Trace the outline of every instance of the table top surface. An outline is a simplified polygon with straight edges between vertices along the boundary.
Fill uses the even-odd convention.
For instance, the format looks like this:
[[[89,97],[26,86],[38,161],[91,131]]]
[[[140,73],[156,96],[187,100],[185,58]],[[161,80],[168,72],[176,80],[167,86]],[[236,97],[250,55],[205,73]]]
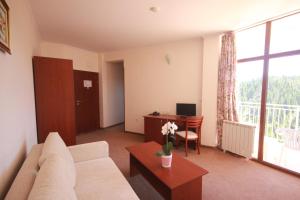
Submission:
[[[176,115],[162,114],[158,115],[154,115],[148,114],[150,115],[145,115],[144,118],[153,119],[165,120],[170,121],[182,122],[186,122],[188,120],[186,119],[197,118],[202,117],[200,116],[190,116]]]
[[[188,118],[185,116],[175,115],[164,114],[156,115],[152,115],[151,114],[143,116],[146,118],[152,118],[165,119],[169,120],[171,119],[176,120],[180,119],[184,119]]]
[[[164,114],[156,115],[148,114],[150,115],[145,115],[144,118],[154,118],[159,119],[174,120],[183,120],[183,121],[187,119],[189,116],[177,115]],[[191,116],[192,117],[197,117],[195,116]]]
[[[125,148],[130,152],[131,156],[133,156],[145,167],[155,176],[167,186],[172,189],[191,181],[204,175],[208,173],[208,171],[189,161],[177,154],[173,152],[172,159],[172,166],[169,168],[163,168],[161,165],[161,158],[154,154],[162,149],[161,145],[155,142],[149,142],[136,145]]]

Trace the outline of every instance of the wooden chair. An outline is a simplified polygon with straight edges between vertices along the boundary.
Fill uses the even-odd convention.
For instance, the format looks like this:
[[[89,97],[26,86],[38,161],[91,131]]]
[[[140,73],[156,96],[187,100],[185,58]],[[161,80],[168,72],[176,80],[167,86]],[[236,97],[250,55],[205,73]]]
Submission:
[[[181,138],[181,140],[185,140],[185,149],[186,157],[188,154],[187,152],[188,148],[188,141],[195,141],[197,147],[198,153],[199,155],[200,153],[200,149],[201,133],[201,129],[203,118],[203,116],[199,117],[187,117],[185,125],[185,130],[183,131],[177,131],[176,134],[176,141],[177,147]]]

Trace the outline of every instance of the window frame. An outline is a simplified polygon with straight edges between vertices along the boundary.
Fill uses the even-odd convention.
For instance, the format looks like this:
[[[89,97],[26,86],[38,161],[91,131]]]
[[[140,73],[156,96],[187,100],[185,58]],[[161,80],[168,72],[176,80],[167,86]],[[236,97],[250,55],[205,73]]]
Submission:
[[[261,60],[263,63],[263,69],[262,84],[260,116],[259,129],[258,153],[257,161],[264,164],[300,177],[300,173],[290,170],[268,162],[264,160],[263,155],[263,151],[265,131],[266,115],[267,93],[268,83],[269,65],[270,59],[274,58],[278,58],[292,56],[300,55],[300,47],[296,50],[285,51],[273,53],[270,53],[271,38],[272,28],[272,22],[284,18],[297,14],[300,14],[300,12],[288,15],[272,20],[267,21],[245,29],[238,31],[238,32],[247,30],[260,25],[265,24],[266,29],[265,34],[264,55],[237,59],[237,63],[242,63]]]

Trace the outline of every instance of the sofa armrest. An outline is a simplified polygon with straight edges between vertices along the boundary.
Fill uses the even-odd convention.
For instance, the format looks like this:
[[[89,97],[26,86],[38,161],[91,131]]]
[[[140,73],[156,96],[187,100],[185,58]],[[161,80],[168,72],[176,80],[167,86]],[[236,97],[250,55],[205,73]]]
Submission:
[[[96,142],[83,144],[71,146],[68,147],[71,154],[74,160],[74,162],[78,162],[90,160],[107,157],[109,156],[109,146],[107,142],[105,141],[98,141],[100,142]]]

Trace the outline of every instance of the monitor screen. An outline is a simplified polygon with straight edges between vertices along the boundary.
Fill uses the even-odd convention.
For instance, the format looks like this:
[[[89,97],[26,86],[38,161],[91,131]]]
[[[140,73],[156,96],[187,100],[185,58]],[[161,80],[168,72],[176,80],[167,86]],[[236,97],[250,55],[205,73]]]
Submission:
[[[195,116],[196,114],[196,104],[179,103],[178,103],[176,105],[176,115],[191,116]]]

